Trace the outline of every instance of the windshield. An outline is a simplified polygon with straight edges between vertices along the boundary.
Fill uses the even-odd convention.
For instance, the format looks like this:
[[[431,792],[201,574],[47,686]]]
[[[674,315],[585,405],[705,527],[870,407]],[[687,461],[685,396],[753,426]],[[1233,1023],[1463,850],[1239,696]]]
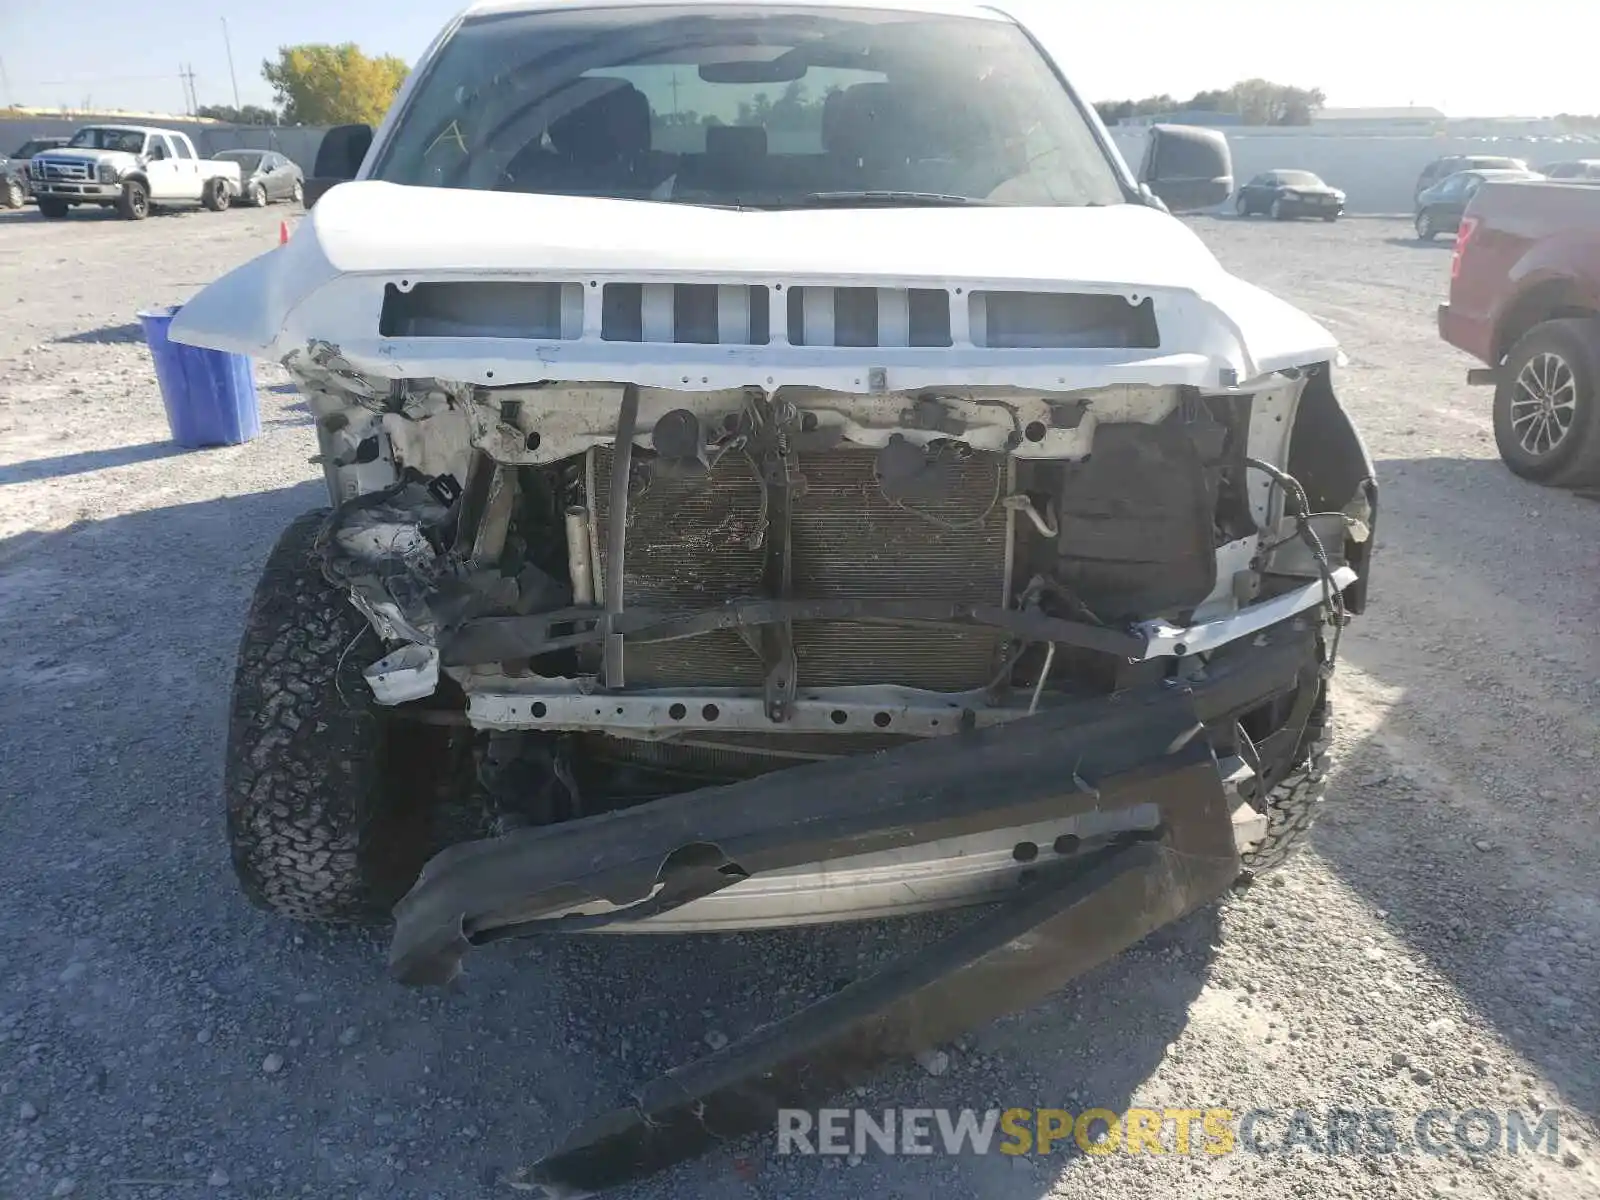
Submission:
[[[89,127],[78,130],[66,145],[75,148],[88,148],[139,154],[144,149],[145,135],[141,132],[108,128]]]
[[[14,157],[23,158],[28,158],[55,147],[61,145],[65,139],[35,139],[24,143],[19,149]]]
[[[1276,173],[1275,178],[1279,183],[1289,186],[1297,186],[1308,187],[1323,186],[1323,181],[1313,173],[1302,171],[1281,171]]]
[[[261,163],[262,155],[258,153],[239,151],[226,151],[213,156],[218,160],[235,162],[239,164],[242,172],[248,174],[257,170]]]
[[[820,205],[970,203],[1082,206],[1124,202],[1118,174],[1071,95],[1021,29],[1002,20],[846,9],[717,6],[613,9],[481,17],[464,23],[428,68],[376,162],[373,178],[410,185],[520,191],[764,208]]]

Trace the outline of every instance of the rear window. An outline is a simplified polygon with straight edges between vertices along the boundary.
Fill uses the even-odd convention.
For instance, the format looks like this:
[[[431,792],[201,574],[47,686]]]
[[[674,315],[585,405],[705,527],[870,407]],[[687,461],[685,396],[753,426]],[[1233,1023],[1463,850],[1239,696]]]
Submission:
[[[228,151],[218,155],[219,159],[239,163],[242,173],[248,173],[256,171],[262,163],[263,155],[258,153],[239,151]]]
[[[862,9],[721,5],[620,8],[484,16],[464,22],[420,80],[372,172],[375,178],[409,185],[556,193],[748,207],[780,207],[903,199],[1056,205],[1112,204],[1126,201],[1119,174],[1074,98],[1023,31],[1008,21]]]

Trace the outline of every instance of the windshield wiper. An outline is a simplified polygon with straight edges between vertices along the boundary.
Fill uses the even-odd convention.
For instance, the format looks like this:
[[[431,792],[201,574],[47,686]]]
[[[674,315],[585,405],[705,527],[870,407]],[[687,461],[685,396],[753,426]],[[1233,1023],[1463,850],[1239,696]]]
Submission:
[[[810,193],[795,203],[794,207],[849,207],[878,205],[897,207],[986,206],[987,201],[962,195],[898,190],[868,190],[864,191],[831,191]]]

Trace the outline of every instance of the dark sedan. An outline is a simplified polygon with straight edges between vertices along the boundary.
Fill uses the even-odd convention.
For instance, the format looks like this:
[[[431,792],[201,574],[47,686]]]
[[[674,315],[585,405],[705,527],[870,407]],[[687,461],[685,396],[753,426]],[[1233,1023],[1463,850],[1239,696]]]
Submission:
[[[1252,179],[1240,189],[1236,201],[1236,210],[1241,217],[1248,217],[1256,213],[1269,213],[1274,219],[1283,220],[1304,216],[1315,216],[1331,222],[1342,215],[1346,199],[1345,193],[1327,184],[1316,175],[1308,171],[1280,169],[1266,172]]]
[[[1456,234],[1467,205],[1485,182],[1542,180],[1544,175],[1524,169],[1485,169],[1458,172],[1422,192],[1417,199],[1415,226],[1419,240],[1432,241],[1440,234]]]
[[[262,206],[280,200],[301,201],[303,194],[303,173],[300,167],[280,153],[260,150],[238,149],[223,151],[212,156],[218,160],[239,163],[241,176],[241,198],[257,206]]]
[[[42,137],[28,140],[10,156],[0,155],[0,207],[20,208],[28,201],[30,194],[28,171],[29,160],[35,155],[64,144],[67,139],[63,137]]]

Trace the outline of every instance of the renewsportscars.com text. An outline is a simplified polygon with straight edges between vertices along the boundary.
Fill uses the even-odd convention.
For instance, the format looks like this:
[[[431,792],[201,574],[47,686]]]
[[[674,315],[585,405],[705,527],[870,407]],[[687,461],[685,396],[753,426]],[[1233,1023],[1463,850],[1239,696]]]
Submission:
[[[960,1110],[931,1108],[780,1110],[777,1123],[778,1153],[821,1155],[1048,1155],[1053,1153],[1185,1155],[1284,1154],[1299,1152],[1338,1156],[1417,1154],[1443,1156],[1456,1149],[1473,1154],[1559,1153],[1558,1115],[1555,1110],[1430,1109],[1411,1114],[1378,1107],[1254,1109],[1205,1108],[1053,1109]]]

